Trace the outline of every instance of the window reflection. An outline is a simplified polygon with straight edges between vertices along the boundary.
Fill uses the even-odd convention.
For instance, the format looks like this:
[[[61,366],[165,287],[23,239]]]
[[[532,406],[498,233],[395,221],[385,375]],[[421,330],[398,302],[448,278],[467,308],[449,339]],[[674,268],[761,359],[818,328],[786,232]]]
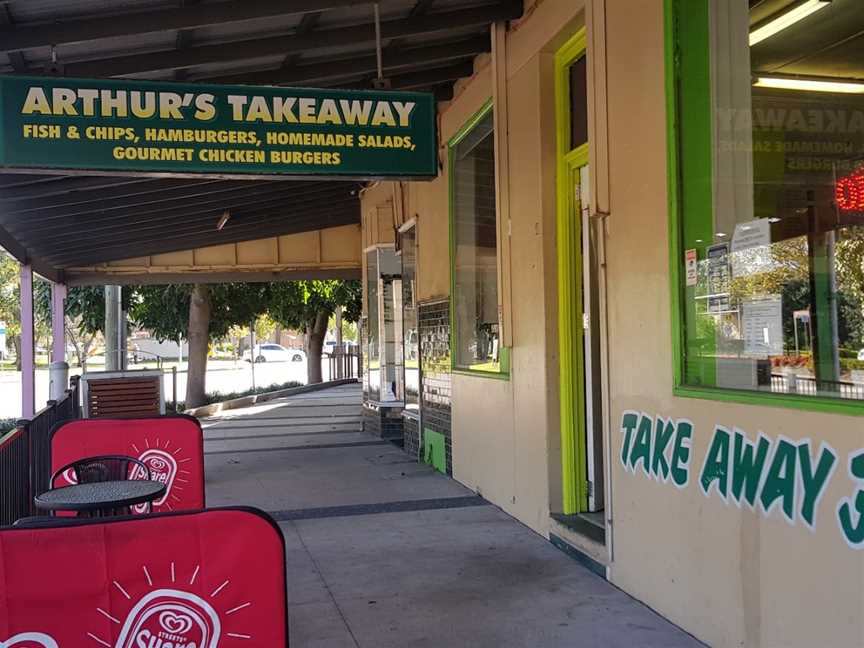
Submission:
[[[688,255],[686,298],[686,350],[685,381],[689,384],[864,400],[864,59],[859,55],[864,42],[864,14],[859,0],[802,3],[785,0],[713,0],[711,52],[713,116],[712,213],[684,213],[684,240]]]

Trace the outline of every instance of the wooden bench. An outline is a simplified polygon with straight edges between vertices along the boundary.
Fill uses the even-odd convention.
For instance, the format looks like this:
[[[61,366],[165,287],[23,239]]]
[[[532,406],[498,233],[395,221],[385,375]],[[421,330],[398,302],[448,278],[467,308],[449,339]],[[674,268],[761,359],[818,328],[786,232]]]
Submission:
[[[82,376],[82,385],[84,416],[88,418],[106,418],[132,416],[156,416],[165,414],[165,405],[163,397],[163,375],[161,371],[134,371],[132,372],[111,372],[87,373]]]

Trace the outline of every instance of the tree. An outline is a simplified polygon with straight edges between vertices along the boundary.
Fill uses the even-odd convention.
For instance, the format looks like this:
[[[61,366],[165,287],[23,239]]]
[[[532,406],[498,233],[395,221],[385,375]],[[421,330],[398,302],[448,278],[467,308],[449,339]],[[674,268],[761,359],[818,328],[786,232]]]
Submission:
[[[105,304],[104,299],[104,290],[102,286],[81,286],[70,288],[65,301],[64,316],[64,327],[67,339],[72,345],[79,365],[85,373],[88,359],[92,348],[98,336],[103,333]],[[37,319],[47,324],[52,321],[52,290],[50,282],[41,279],[36,281],[34,288]],[[123,292],[124,308],[128,308],[132,290],[125,288]]]
[[[233,327],[251,322],[266,310],[269,288],[267,284],[228,283],[211,285],[201,284],[177,284],[138,287],[129,310],[130,318],[137,325],[148,330],[159,340],[186,338],[189,344],[186,403],[188,407],[195,407],[203,403],[206,385],[206,368],[209,342],[225,337]]]
[[[362,307],[362,288],[359,281],[326,280],[312,280],[278,283],[272,284],[270,290],[270,302],[268,313],[273,320],[287,328],[302,330],[305,334],[305,350],[307,358],[307,380],[309,384],[322,382],[321,358],[324,340],[327,332],[328,323],[337,306],[344,306],[343,320],[354,322],[358,321]]]
[[[0,321],[6,322],[7,340],[15,348],[17,369],[21,370],[20,335],[20,266],[18,262],[0,248]],[[0,353],[5,356],[7,349],[0,349]]]

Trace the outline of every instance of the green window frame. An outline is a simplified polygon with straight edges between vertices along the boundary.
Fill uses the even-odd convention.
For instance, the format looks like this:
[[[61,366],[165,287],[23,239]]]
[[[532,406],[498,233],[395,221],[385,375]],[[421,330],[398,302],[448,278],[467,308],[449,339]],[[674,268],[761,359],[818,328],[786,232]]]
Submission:
[[[710,30],[709,20],[710,0],[664,0],[665,55],[667,119],[667,148],[670,273],[672,317],[673,394],[680,397],[859,416],[864,416],[864,402],[823,396],[765,392],[714,386],[694,386],[685,381],[686,343],[686,326],[691,316],[686,299],[684,254],[687,247],[684,237],[684,214],[712,215],[714,188],[712,184],[713,154]],[[708,222],[706,233],[709,237],[714,234],[710,218],[702,218]]]
[[[509,349],[500,345],[498,349],[498,361],[469,364],[459,362],[460,330],[457,312],[457,274],[456,207],[456,179],[455,175],[456,159],[455,150],[461,142],[466,139],[481,122],[492,114],[494,109],[491,97],[459,130],[448,142],[448,187],[450,285],[450,312],[452,343],[451,368],[452,373],[508,380],[510,372]],[[499,345],[501,323],[499,315]],[[495,281],[498,291],[497,277],[496,273]]]

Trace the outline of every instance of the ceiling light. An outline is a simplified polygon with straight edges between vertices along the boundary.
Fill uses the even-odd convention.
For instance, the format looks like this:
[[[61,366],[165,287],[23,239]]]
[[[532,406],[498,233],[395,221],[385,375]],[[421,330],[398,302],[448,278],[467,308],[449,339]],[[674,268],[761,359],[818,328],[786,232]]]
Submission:
[[[817,11],[824,8],[830,4],[830,0],[806,0],[793,8],[769,20],[749,33],[749,45],[752,46],[766,39],[791,26]]]
[[[853,94],[864,94],[864,83],[841,80],[824,80],[783,77],[758,77],[753,86],[768,88],[818,92]]]
[[[217,231],[221,231],[225,226],[229,220],[231,216],[230,211],[226,210],[222,215],[219,220],[216,227]]]

